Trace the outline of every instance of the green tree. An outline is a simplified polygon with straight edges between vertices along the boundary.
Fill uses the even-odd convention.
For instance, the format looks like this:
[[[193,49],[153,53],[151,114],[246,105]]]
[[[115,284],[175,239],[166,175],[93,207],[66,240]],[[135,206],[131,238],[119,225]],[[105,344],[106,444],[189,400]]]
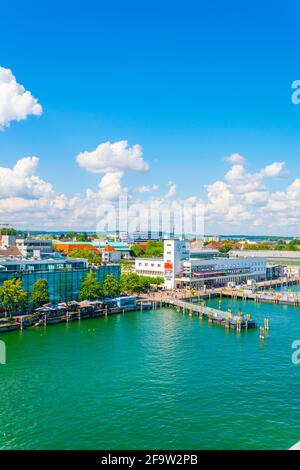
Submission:
[[[76,233],[74,232],[69,232],[65,234],[65,238],[70,239],[75,239],[76,237]]]
[[[294,239],[290,241],[289,244],[290,245],[300,245],[300,240],[298,239]]]
[[[1,228],[0,230],[0,234],[5,235],[10,235],[14,236],[18,234],[19,232],[13,228]]]
[[[143,248],[139,245],[132,245],[130,251],[131,256],[136,257],[140,257],[146,254]]]
[[[88,260],[90,262],[89,263],[97,265],[101,264],[102,259],[100,255],[100,254],[95,253],[93,250],[86,248],[87,249],[78,250],[74,250],[67,256],[74,258],[84,258]]]
[[[287,248],[287,247],[286,245],[278,244],[274,246],[274,250],[276,251],[280,251],[288,249]]]
[[[76,240],[79,242],[87,242],[89,241],[88,236],[86,232],[83,233],[76,236]]]
[[[232,244],[228,243],[225,243],[220,247],[219,252],[224,253],[228,253],[232,248]]]
[[[290,243],[289,243],[286,248],[288,251],[297,251],[298,249],[297,250],[297,245]]]
[[[150,257],[159,257],[163,256],[164,248],[164,243],[159,241],[150,240],[149,242],[148,240],[147,247],[145,252],[145,256]]]
[[[164,278],[161,276],[157,276],[155,277],[149,277],[149,279],[151,282],[151,284],[161,285],[164,284]]]
[[[6,311],[9,316],[15,315],[19,313],[23,313],[28,307],[28,292],[24,291],[21,279],[13,278],[14,279],[4,281],[3,285],[0,288],[0,301],[3,307]]]
[[[120,285],[117,280],[115,276],[112,274],[110,274],[106,276],[103,286],[104,295],[108,297],[117,297],[120,293]]]
[[[128,274],[123,274],[121,277],[121,282],[122,290],[129,293],[138,292],[141,290],[140,276],[138,274],[134,273],[130,273]]]
[[[251,244],[245,244],[244,249],[245,250],[270,250],[270,246],[268,244],[264,243],[261,243],[253,245]]]
[[[81,286],[80,295],[80,299],[83,300],[95,300],[100,298],[103,296],[103,292],[100,285],[99,281],[98,281],[95,273],[91,270],[83,281]]]
[[[49,294],[48,285],[48,281],[45,279],[39,279],[34,283],[32,293],[32,302],[34,307],[37,308],[49,302],[50,299]]]
[[[131,273],[127,274],[123,274],[121,277],[121,282],[122,290],[129,293],[143,292],[150,288],[150,285],[153,284],[160,285],[164,283],[164,278],[159,276],[155,277],[146,276],[142,276],[135,273]]]
[[[282,246],[286,245],[284,240],[282,239],[278,239],[280,240],[276,240],[276,244],[279,245],[284,245]],[[299,239],[299,243],[300,245],[300,241]]]

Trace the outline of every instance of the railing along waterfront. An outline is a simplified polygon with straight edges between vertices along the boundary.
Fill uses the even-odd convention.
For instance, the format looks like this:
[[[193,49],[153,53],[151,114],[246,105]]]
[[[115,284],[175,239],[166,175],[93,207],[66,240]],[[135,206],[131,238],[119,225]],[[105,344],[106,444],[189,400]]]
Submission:
[[[249,292],[248,290],[238,289],[232,289],[224,288],[217,293],[221,297],[230,297],[234,299],[251,300],[258,302],[266,303],[281,304],[299,306],[300,304],[300,292],[284,292],[260,291]]]

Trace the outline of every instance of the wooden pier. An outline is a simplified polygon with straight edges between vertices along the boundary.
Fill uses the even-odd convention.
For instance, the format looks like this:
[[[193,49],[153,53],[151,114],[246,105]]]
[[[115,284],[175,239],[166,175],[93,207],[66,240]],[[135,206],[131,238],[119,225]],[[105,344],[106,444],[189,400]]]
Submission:
[[[177,308],[191,315],[196,315],[201,318],[206,317],[210,323],[215,323],[222,326],[226,328],[234,329],[238,331],[245,330],[252,328],[257,328],[256,321],[252,320],[249,314],[244,315],[240,312],[237,316],[230,311],[224,311],[208,307],[190,302],[178,299],[174,299],[169,301],[169,305]]]

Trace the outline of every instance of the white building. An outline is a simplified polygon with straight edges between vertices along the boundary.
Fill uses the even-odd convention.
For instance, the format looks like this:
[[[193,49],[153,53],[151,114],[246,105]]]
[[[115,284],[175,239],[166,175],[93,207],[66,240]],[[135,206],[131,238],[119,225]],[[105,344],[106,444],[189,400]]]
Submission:
[[[175,287],[186,287],[197,288],[213,286],[221,286],[226,285],[230,282],[238,284],[245,283],[249,280],[261,281],[266,279],[266,258],[216,258],[212,259],[190,259],[183,262],[181,274],[175,278]]]
[[[119,263],[121,258],[121,253],[114,248],[110,245],[106,245],[103,249],[101,255],[102,253],[102,262],[105,263]]]
[[[158,276],[164,277],[164,262],[162,258],[136,258],[135,261],[135,272],[140,275],[149,276],[155,277]]]
[[[16,246],[18,250],[19,250],[23,257],[27,258],[38,257],[42,254],[49,253],[54,253],[54,248],[51,240],[46,240],[31,238],[16,238]]]
[[[165,289],[184,288],[200,288],[204,286],[219,286],[226,285],[230,282],[239,283],[245,283],[249,280],[260,281],[266,279],[266,259],[257,257],[229,258],[222,257],[208,258],[191,258],[186,240],[176,240],[173,239],[164,241],[164,258],[136,258],[135,263],[135,270],[137,274],[151,276],[163,276],[165,280]]]
[[[175,279],[177,275],[179,275],[182,270],[182,265],[183,261],[188,260],[190,256],[190,254],[187,242],[184,240],[178,240],[173,239],[169,240],[164,240],[164,269],[165,287],[168,289],[173,289],[175,285]]]
[[[16,241],[18,237],[17,235],[8,235],[0,234],[0,247],[4,249],[14,247],[16,246]]]

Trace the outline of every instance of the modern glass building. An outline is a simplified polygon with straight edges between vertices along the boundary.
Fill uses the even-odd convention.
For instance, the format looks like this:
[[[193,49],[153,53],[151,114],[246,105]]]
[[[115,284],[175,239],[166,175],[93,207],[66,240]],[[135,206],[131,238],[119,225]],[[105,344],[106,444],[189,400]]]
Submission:
[[[63,302],[74,300],[78,300],[82,282],[91,269],[95,272],[98,280],[102,286],[107,275],[113,274],[119,282],[120,276],[120,265],[101,265],[90,268],[86,259],[65,258],[63,259],[33,260],[0,260],[0,286],[4,281],[9,279],[18,278],[22,280],[24,290],[31,294],[33,285],[38,279],[44,279],[48,280],[50,299],[52,303]]]

